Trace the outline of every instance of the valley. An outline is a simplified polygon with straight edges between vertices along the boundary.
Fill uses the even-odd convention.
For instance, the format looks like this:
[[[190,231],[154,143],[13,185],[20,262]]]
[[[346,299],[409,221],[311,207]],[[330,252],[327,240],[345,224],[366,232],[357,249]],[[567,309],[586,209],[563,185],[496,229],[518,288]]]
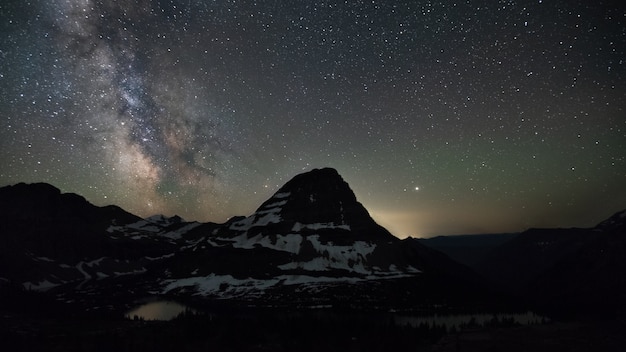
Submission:
[[[619,212],[591,229],[533,229],[517,234],[455,236],[432,239],[398,239],[374,221],[339,174],[334,169],[316,169],[292,178],[250,216],[233,218],[223,224],[188,222],[181,218],[158,215],[142,219],[114,206],[96,207],[77,194],[65,194],[49,184],[21,184],[0,188],[0,285],[3,338],[39,350],[71,349],[98,350],[104,346],[124,350],[136,350],[132,346],[153,350],[172,348],[165,336],[193,351],[213,344],[221,350],[291,350],[296,346],[332,350],[356,349],[384,350],[374,335],[394,346],[419,346],[423,349],[446,350],[452,335],[463,341],[479,330],[492,337],[482,342],[500,344],[500,333],[514,340],[518,330],[557,335],[577,330],[580,325],[562,325],[572,321],[589,327],[613,322],[619,326],[625,317],[626,227],[625,212]],[[130,312],[145,303],[153,304],[149,310],[171,310],[168,321],[150,321],[149,316]],[[450,318],[461,323],[448,325]],[[549,326],[570,326],[560,330]]]

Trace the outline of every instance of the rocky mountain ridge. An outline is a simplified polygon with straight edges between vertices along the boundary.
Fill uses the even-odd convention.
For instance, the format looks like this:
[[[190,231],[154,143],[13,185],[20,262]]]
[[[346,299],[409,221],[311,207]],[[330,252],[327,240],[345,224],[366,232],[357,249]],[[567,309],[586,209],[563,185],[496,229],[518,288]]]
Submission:
[[[566,317],[587,316],[623,316],[626,312],[626,241],[626,211],[619,211],[592,228],[575,228],[531,229],[515,234],[453,236],[421,240],[423,244],[439,250],[467,265],[479,274],[517,296],[548,312]]]
[[[436,301],[441,292],[467,290],[468,285],[479,287],[480,279],[465,267],[412,239],[399,240],[374,221],[336,170],[327,168],[314,170],[294,177],[249,216],[234,218],[223,224],[187,222],[178,217],[155,216],[141,219],[116,207],[95,207],[78,195],[62,194],[53,186],[40,184],[8,186],[0,189],[0,221],[3,225],[1,238],[5,245],[0,249],[5,265],[0,266],[0,281],[29,290],[48,291],[66,301],[84,301],[85,306],[105,297],[132,293],[134,297],[154,295],[252,302],[256,304],[283,304],[290,302],[307,305],[334,304],[339,300],[373,302],[379,305],[402,304],[426,304],[419,299]],[[442,301],[447,300],[449,295],[443,294]]]

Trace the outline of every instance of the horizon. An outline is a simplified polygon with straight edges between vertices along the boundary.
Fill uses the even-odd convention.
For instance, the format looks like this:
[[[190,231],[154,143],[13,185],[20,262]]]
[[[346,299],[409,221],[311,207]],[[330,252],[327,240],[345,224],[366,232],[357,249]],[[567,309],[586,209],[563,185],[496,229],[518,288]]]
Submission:
[[[400,235],[393,231],[395,224],[387,225],[385,220],[381,221],[378,216],[374,214],[364,205],[365,208],[373,219],[380,225],[386,229],[394,236],[400,239],[412,238],[419,239],[428,239],[437,237],[460,236],[500,235],[513,234],[521,233],[531,229],[541,228],[542,229],[555,229],[559,228],[563,229],[572,228],[592,228],[612,216],[620,212],[623,212],[626,208],[617,210],[588,226],[569,226],[565,225],[547,226],[532,226],[514,231],[452,233],[445,233],[427,234],[422,236],[414,234]],[[194,222],[224,224],[234,217],[248,217],[254,214],[254,211],[247,214],[236,214],[222,221],[191,219],[177,213],[155,213],[139,214],[129,210],[118,204],[112,203],[106,203],[98,204],[81,194],[76,192],[65,190],[51,183],[43,181],[37,182],[20,182],[12,184],[0,185],[0,188],[14,186],[20,183],[27,184],[34,184],[38,183],[47,184],[58,189],[63,194],[75,194],[85,198],[86,201],[98,207],[116,206],[129,213],[145,220],[153,217],[162,216],[169,218],[177,216],[181,218],[185,222],[190,223]],[[268,198],[258,204],[255,210],[259,207],[274,194],[278,192],[280,187],[278,187]],[[357,195],[357,200],[362,204],[359,200]]]
[[[589,227],[626,205],[626,34],[624,9],[606,2],[560,3],[524,0],[509,4],[478,1],[457,4],[443,1],[248,3],[188,0],[155,1],[141,0],[133,2],[13,1],[0,5],[4,20],[0,32],[3,58],[0,64],[0,184],[43,181],[83,196],[95,204],[115,204],[135,214],[176,214],[201,221],[222,222],[233,216],[251,213],[281,185],[302,171],[327,166],[336,168],[374,218],[398,237],[461,233],[517,232],[532,227]]]

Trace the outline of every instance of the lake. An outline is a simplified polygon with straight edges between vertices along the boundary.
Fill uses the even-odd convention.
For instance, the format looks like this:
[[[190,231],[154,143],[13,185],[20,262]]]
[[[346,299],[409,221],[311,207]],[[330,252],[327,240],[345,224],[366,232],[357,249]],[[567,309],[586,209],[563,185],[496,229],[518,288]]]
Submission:
[[[449,330],[469,326],[482,327],[496,322],[501,323],[508,322],[523,325],[528,325],[541,324],[548,319],[530,311],[523,313],[506,313],[462,314],[454,315],[448,314],[442,315],[414,316],[393,314],[391,320],[392,325],[403,326],[419,327],[424,325],[429,327],[438,326],[442,326]],[[155,299],[144,303],[132,309],[125,314],[126,319],[135,319],[165,321],[172,320],[184,312],[197,313],[197,311],[175,301]],[[328,312],[312,311],[309,313],[322,314],[334,314]]]
[[[190,312],[195,312],[194,310],[177,302],[165,300],[155,300],[157,301],[148,302],[140,305],[126,313],[125,317],[129,319],[133,319],[137,318],[145,320],[160,320],[165,321],[174,319],[182,313],[187,311]]]
[[[541,324],[548,319],[533,312],[525,312],[525,313],[471,314],[447,315],[413,316],[408,316],[396,315],[394,318],[395,325],[402,326],[408,325],[414,327],[418,327],[424,325],[431,327],[436,325],[446,327],[446,329],[458,329],[463,326],[473,325],[481,327],[489,324],[496,319],[499,322],[507,321],[522,325],[530,325]]]

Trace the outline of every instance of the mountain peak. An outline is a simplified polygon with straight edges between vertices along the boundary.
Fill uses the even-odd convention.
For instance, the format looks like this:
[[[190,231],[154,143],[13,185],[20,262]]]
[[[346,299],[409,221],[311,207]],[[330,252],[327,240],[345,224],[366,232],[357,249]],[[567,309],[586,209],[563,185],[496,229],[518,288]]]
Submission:
[[[374,221],[362,204],[358,202],[356,197],[352,190],[335,169],[329,168],[322,168],[309,171],[295,176],[276,192],[271,198],[264,202],[250,218],[233,225],[242,229],[251,226],[264,226],[271,223],[289,229],[305,227],[312,228],[343,229],[362,238],[370,236],[395,239],[389,232]]]
[[[70,224],[74,221],[89,219],[89,223],[107,222],[112,218],[121,223],[135,222],[139,218],[115,206],[97,207],[86,200],[83,196],[73,193],[63,193],[55,186],[45,183],[20,183],[0,188],[0,219],[36,219],[40,224],[44,221],[63,222]],[[44,229],[44,225],[39,226]]]
[[[626,209],[616,213],[607,219],[598,224],[594,229],[605,231],[615,231],[615,232],[626,229]]]
[[[345,201],[356,201],[354,194],[347,183],[343,179],[335,169],[331,168],[323,168],[321,169],[315,169],[295,176],[282,187],[278,190],[276,194],[282,194],[289,193],[293,196],[303,196],[309,199],[311,203],[316,202],[317,198],[324,198],[332,196],[335,198],[343,197]]]
[[[354,194],[348,185],[334,168],[322,168],[309,171],[295,176],[283,186],[269,199],[260,206],[256,213],[270,211],[279,207],[281,218],[288,221],[294,221],[302,223],[334,223],[342,226],[346,221],[344,214],[345,210],[352,208],[358,203]],[[359,216],[368,215],[364,208],[359,212]]]

